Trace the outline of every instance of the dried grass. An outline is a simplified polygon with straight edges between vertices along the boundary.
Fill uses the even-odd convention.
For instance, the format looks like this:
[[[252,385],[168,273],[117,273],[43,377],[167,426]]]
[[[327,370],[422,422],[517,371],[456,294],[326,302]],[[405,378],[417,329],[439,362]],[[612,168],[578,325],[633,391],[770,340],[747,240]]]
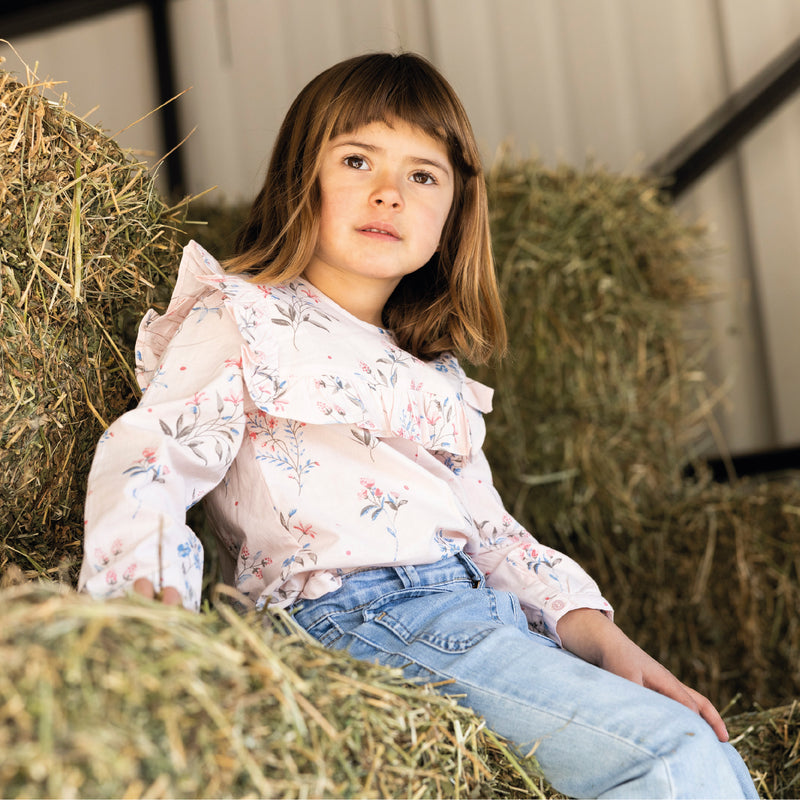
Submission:
[[[0,725],[0,796],[53,797],[501,797],[544,796],[534,760],[517,760],[470,712],[430,690],[409,685],[398,671],[375,667],[320,648],[282,617],[240,616],[223,603],[199,615],[135,600],[99,603],[70,591],[28,584],[0,591],[1,632]]]
[[[766,798],[800,798],[800,703],[795,701],[788,705],[767,710],[760,710],[739,715],[729,720],[728,725],[731,741],[742,753],[753,777],[760,796]]]
[[[510,508],[542,532],[554,530],[567,540],[589,524],[595,534],[592,516],[600,513],[602,526],[625,523],[636,534],[640,505],[682,486],[682,470],[704,441],[705,427],[696,425],[696,393],[708,389],[701,371],[702,349],[687,340],[685,307],[707,295],[707,288],[698,280],[692,260],[702,246],[701,231],[682,222],[660,199],[657,186],[644,178],[621,176],[593,166],[581,171],[565,166],[550,171],[535,161],[499,160],[488,176],[493,242],[512,346],[510,357],[499,366],[476,373],[497,388],[488,447],[499,487]]]
[[[22,84],[9,73],[0,71],[0,356],[3,360],[0,387],[0,476],[8,490],[0,507],[0,570],[13,563],[33,573],[72,580],[80,553],[84,484],[97,439],[107,423],[126,409],[138,394],[129,357],[136,324],[146,309],[169,296],[163,268],[173,263],[176,251],[174,228],[181,216],[181,208],[168,209],[156,193],[152,176],[112,140],[65,109],[66,97],[55,103],[45,98],[53,84],[39,81],[32,75]]]

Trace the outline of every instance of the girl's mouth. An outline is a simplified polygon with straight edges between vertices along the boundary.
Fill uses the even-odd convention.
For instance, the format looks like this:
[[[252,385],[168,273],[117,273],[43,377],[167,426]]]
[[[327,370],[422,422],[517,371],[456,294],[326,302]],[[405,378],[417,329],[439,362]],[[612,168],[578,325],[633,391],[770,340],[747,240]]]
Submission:
[[[386,224],[369,224],[359,228],[358,231],[368,235],[394,239],[398,240],[402,238],[393,226]]]

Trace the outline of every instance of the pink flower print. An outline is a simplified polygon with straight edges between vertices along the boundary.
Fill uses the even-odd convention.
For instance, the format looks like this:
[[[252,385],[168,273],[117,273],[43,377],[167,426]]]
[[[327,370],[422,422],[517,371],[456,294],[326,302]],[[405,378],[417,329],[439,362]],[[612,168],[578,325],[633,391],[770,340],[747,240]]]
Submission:
[[[365,362],[360,360],[359,365],[362,371],[367,374],[372,374],[372,370],[370,366]]]
[[[111,549],[112,555],[118,555],[122,552],[123,548],[122,539],[118,538],[113,541]]]
[[[301,287],[300,291],[304,294],[307,298],[315,303],[320,303],[319,297],[312,292],[308,288]]]
[[[242,403],[243,399],[241,396],[237,396],[230,394],[224,398],[224,401],[232,404],[238,407],[238,405]]]
[[[300,531],[302,535],[306,535],[314,539],[317,533],[313,531],[311,524],[304,525],[301,523],[296,524],[293,529]]]
[[[403,427],[399,427],[392,431],[393,436],[397,438],[408,439],[412,439],[411,433]]]
[[[400,510],[408,501],[383,490],[375,486],[375,481],[367,478],[361,478],[360,483],[364,488],[358,495],[368,503],[361,509],[360,517],[368,516],[371,522],[376,523],[381,516],[387,522],[385,530],[395,540],[395,559],[399,548],[398,532],[396,526],[397,516]]]
[[[513,522],[513,520],[511,516],[507,514],[504,514],[502,518],[502,524],[506,527],[510,526]]]
[[[152,464],[156,462],[156,452],[154,448],[146,448],[142,450],[142,460],[147,464]]]
[[[196,414],[199,412],[200,404],[207,399],[205,392],[196,392],[190,400],[186,401],[185,405],[190,406],[192,413]]]
[[[117,576],[114,570],[109,570],[106,575],[106,583],[110,585],[115,585],[117,582]]]
[[[227,367],[234,367],[241,368],[242,364],[241,358],[229,358],[225,360],[224,365]]]
[[[123,578],[127,581],[132,580],[136,572],[137,567],[137,563],[133,563],[128,566],[123,574]]]
[[[263,575],[262,569],[259,567],[254,569],[254,574],[257,578],[262,579]]]
[[[421,391],[423,387],[423,382],[418,383],[412,379],[411,384],[411,389],[417,391]]]
[[[316,405],[324,414],[329,415],[333,413],[333,411],[331,407],[319,400]]]
[[[109,563],[110,559],[101,548],[96,548],[94,551],[94,557],[101,565],[105,565]]]
[[[246,559],[250,557],[250,553],[248,548],[246,544],[243,544],[241,548],[240,555],[241,559]]]
[[[552,602],[551,606],[552,610],[557,611],[562,610],[565,606],[565,605],[564,601],[560,600],[556,600]]]

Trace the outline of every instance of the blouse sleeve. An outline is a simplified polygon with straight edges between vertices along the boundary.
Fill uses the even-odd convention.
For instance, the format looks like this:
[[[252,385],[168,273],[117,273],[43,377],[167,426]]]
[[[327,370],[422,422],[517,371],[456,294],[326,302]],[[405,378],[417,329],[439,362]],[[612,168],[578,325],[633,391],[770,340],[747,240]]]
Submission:
[[[612,608],[602,595],[596,583],[574,560],[556,550],[542,545],[506,512],[492,482],[491,472],[485,456],[481,450],[466,461],[462,469],[463,492],[478,535],[468,546],[467,552],[487,577],[487,585],[512,592],[518,596],[531,628],[561,643],[556,631],[557,621],[569,611],[578,608],[594,608],[613,616]]]
[[[115,421],[100,439],[89,476],[85,513],[84,559],[78,587],[99,598],[124,594],[138,577],[149,578],[157,589],[172,585],[180,591],[185,608],[199,609],[202,581],[202,545],[186,523],[186,511],[221,481],[241,445],[244,423],[240,333],[227,311],[202,303],[190,311],[167,346],[138,406]]]

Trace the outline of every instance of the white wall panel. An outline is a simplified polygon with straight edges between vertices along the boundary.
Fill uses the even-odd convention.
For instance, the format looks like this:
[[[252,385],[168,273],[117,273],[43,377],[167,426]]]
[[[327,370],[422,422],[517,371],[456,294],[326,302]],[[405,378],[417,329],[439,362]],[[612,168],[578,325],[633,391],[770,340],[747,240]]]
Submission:
[[[739,169],[733,158],[728,158],[709,173],[677,205],[684,218],[699,221],[706,225],[708,253],[702,260],[703,274],[714,288],[711,298],[699,310],[699,315],[706,320],[709,352],[706,369],[714,387],[725,389],[709,423],[718,427],[715,450],[719,453],[746,453],[774,448],[777,443],[771,404],[771,393],[764,357],[763,344],[752,276],[752,266]]]
[[[639,0],[624,0],[624,16],[628,21],[625,45],[633,51],[629,60],[637,91],[633,100],[640,124],[638,146],[648,163],[659,156],[702,120],[708,112],[725,99],[726,90],[718,43],[717,21],[711,3],[701,0],[670,0],[666,2],[643,2]]]
[[[746,228],[749,238],[754,292],[763,343],[764,368],[770,389],[770,408],[774,422],[774,437],[777,444],[794,445],[800,443],[800,326],[798,319],[800,299],[800,100],[800,95],[783,107],[748,139],[739,151],[743,190],[741,194],[746,211]],[[720,4],[721,26],[725,36],[727,69],[732,87],[739,88],[765,63],[800,36],[800,4],[794,0],[772,0],[757,6],[729,0]]]
[[[794,101],[767,124],[744,146],[742,154],[744,180],[746,191],[744,195],[748,213],[755,286],[766,349],[765,355],[772,394],[777,442],[784,445],[800,443],[800,232],[800,101]]]

